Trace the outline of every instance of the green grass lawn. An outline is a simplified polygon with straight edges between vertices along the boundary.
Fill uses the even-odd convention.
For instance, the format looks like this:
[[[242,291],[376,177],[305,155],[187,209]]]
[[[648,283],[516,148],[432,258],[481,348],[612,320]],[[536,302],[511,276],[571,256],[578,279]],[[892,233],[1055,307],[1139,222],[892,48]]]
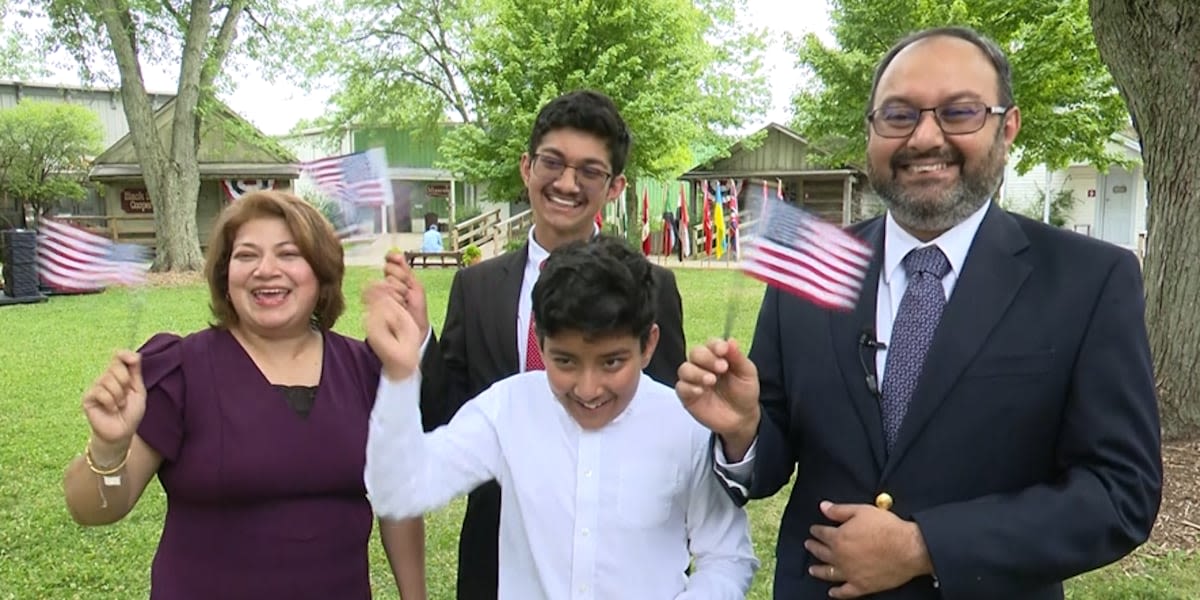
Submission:
[[[134,327],[140,342],[156,331],[192,332],[205,326],[208,319],[206,289],[200,285],[148,289],[145,311],[136,325],[130,317],[130,294],[120,289],[95,295],[53,298],[48,303],[0,308],[0,599],[144,598],[148,590],[150,564],[160,532],[164,509],[164,495],[153,482],[137,507],[124,521],[108,527],[84,528],[72,523],[61,497],[61,474],[68,461],[83,449],[88,429],[79,406],[81,393],[100,372],[114,349],[129,344]],[[1200,558],[1194,553],[1165,553],[1147,549],[1121,563],[1069,582],[1069,598],[1130,599],[1200,599]],[[690,344],[722,333],[731,297],[736,310],[734,337],[748,341],[763,286],[729,271],[677,270],[684,301],[685,328]],[[429,597],[452,598],[462,500],[427,517]],[[763,563],[750,598],[769,599],[775,533],[786,495],[750,504],[756,550]],[[362,337],[359,292],[375,271],[353,268],[347,278],[348,311],[335,329],[351,336]],[[452,275],[451,271],[422,271],[429,293],[434,326],[439,328]],[[373,578],[378,598],[397,598],[381,549],[373,542]]]

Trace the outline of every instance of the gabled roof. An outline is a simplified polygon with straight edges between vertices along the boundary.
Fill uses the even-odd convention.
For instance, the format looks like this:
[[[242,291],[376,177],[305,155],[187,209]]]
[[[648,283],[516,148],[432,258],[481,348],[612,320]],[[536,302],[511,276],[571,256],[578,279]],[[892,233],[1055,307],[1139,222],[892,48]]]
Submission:
[[[256,176],[282,178],[296,178],[299,173],[298,158],[280,143],[263,133],[220,101],[213,98],[213,111],[201,120],[199,136],[200,142],[197,157],[202,178]],[[94,180],[120,178],[141,177],[142,171],[133,143],[131,134],[127,133],[95,159],[89,178]],[[172,121],[175,115],[176,100],[172,98],[154,113],[154,123],[160,140],[166,146],[170,145]]]
[[[829,169],[812,166],[808,158],[810,152],[825,154],[797,132],[781,124],[772,122],[730,146],[725,157],[698,164],[680,176],[680,180],[690,180],[731,177],[762,177],[823,176],[840,177],[859,173],[858,169],[851,167]],[[762,141],[752,147],[748,146],[751,140]]]

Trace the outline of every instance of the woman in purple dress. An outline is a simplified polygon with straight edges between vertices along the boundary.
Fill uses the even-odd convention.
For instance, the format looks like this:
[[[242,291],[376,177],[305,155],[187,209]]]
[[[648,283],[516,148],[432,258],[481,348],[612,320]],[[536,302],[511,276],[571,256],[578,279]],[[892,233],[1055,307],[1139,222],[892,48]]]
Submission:
[[[70,462],[65,475],[65,500],[74,519],[85,526],[113,523],[129,513],[152,477],[157,475],[168,499],[165,522],[151,572],[151,598],[158,600],[264,598],[362,599],[371,597],[367,546],[374,521],[363,480],[368,423],[381,366],[366,344],[330,331],[343,309],[343,251],[329,223],[305,201],[286,193],[269,191],[247,194],[226,208],[214,228],[205,263],[215,324],[186,338],[164,333],[154,336],[137,353],[120,350],[82,399],[92,432],[83,455]],[[403,600],[425,599],[423,523],[419,520],[379,523],[382,541]]]

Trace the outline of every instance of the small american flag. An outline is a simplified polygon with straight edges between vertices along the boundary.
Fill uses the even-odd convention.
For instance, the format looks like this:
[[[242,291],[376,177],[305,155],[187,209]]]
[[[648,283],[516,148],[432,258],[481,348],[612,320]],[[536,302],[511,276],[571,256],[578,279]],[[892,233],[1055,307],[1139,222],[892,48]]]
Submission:
[[[386,172],[386,154],[382,148],[374,148],[363,152],[319,159],[301,164],[303,171],[309,175],[320,190],[331,198],[338,201],[358,206],[376,207],[393,204],[391,185]]]
[[[46,286],[62,292],[99,290],[111,285],[139,285],[145,282],[149,258],[148,248],[135,244],[117,244],[103,237],[73,226],[42,217],[39,229],[37,252],[37,263],[41,280]]]
[[[870,246],[836,226],[782,201],[767,198],[764,203],[758,234],[745,242],[747,257],[742,268],[748,275],[827,308],[849,311],[856,305],[872,254]]]

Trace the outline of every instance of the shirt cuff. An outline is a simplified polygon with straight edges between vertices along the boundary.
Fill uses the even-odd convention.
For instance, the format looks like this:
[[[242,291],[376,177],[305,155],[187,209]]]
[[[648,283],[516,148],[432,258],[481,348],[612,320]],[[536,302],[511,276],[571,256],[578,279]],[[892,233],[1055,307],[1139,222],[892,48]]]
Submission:
[[[748,497],[748,488],[752,485],[754,462],[756,454],[757,437],[752,443],[741,461],[734,463],[727,462],[720,437],[716,435],[713,446],[714,457],[714,471],[726,485],[740,492],[743,496]]]
[[[432,326],[430,326],[426,333],[426,335],[420,347],[420,352],[419,356],[423,362],[425,356],[426,350],[432,338]]]

